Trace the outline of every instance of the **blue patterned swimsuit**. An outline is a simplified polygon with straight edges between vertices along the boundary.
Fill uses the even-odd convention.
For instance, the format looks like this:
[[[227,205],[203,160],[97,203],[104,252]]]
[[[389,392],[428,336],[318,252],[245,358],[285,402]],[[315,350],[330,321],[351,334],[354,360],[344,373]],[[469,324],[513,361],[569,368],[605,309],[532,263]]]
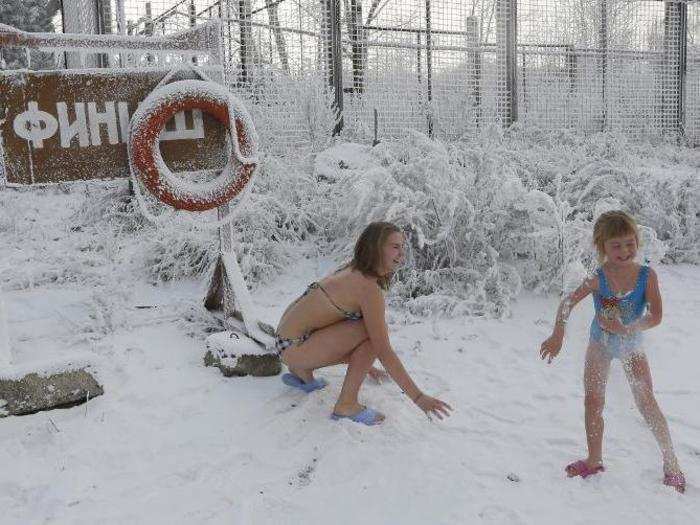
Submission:
[[[599,285],[598,291],[593,294],[594,305],[596,315],[591,323],[590,332],[590,342],[600,344],[604,352],[611,357],[622,359],[640,350],[642,342],[642,333],[638,331],[626,336],[603,331],[598,321],[598,315],[606,313],[618,316],[624,325],[628,325],[640,319],[647,310],[647,303],[645,291],[648,279],[649,267],[645,265],[640,267],[636,283],[634,289],[624,295],[618,296],[611,291],[606,277],[602,267],[597,270]]]

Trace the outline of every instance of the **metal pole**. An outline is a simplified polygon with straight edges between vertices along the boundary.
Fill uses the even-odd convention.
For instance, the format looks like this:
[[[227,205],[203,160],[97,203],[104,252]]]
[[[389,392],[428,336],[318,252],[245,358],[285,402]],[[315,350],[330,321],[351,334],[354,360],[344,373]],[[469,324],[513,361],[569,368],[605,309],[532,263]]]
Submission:
[[[474,111],[475,121],[477,128],[480,126],[481,118],[481,51],[471,51],[468,53],[469,77],[469,95],[472,100],[472,107]],[[467,19],[467,42],[469,47],[479,47],[480,39],[479,18],[470,15]]]
[[[248,81],[248,48],[251,43],[247,41],[250,34],[249,27],[250,27],[249,22],[248,11],[246,7],[246,0],[238,0],[238,9],[240,36],[240,84],[245,85]]]
[[[683,2],[669,2],[665,4],[664,29],[664,60],[662,78],[662,132],[669,132],[680,137],[684,134],[684,108],[685,80],[687,61],[687,4]]]
[[[433,137],[432,99],[432,44],[431,21],[431,0],[426,0],[425,6],[426,16],[426,65],[427,87],[428,115],[427,115],[428,133],[429,137]]]
[[[197,16],[196,9],[195,0],[191,0],[190,2],[189,9],[189,23],[190,27],[194,27],[196,25],[197,21]]]
[[[65,10],[64,1],[60,0],[61,20],[61,31],[64,35],[66,32],[66,14]],[[69,68],[68,63],[68,56],[67,52],[63,52],[64,64],[64,68],[67,69]]]
[[[498,86],[503,92],[499,97],[500,112],[503,126],[508,127],[518,119],[517,71],[517,13],[516,0],[497,0],[497,54]]]
[[[358,0],[350,0],[351,33],[350,36],[352,44],[353,85],[353,92],[362,94],[364,81],[363,77],[364,75],[363,52],[361,39],[362,9],[362,3]]]
[[[326,47],[328,76],[329,85],[334,94],[334,99],[333,108],[335,113],[336,119],[333,130],[333,135],[339,134],[342,130],[344,125],[343,114],[343,96],[342,63],[341,28],[340,19],[340,0],[323,0],[325,9],[324,46]]]
[[[116,7],[117,27],[118,33],[122,35],[127,35],[127,27],[125,11],[124,0],[116,0]]]
[[[145,7],[146,16],[146,20],[144,24],[144,32],[147,36],[151,36],[153,34],[154,26],[153,28],[152,15],[151,2],[146,2]]]
[[[685,105],[687,61],[688,25],[688,5],[684,2],[679,3],[680,13],[679,55],[678,72],[678,76],[677,80],[678,84],[679,101],[677,115],[679,135],[685,136]]]
[[[599,46],[601,53],[601,74],[602,84],[601,88],[602,102],[602,130],[605,131],[608,127],[607,98],[606,88],[607,86],[607,71],[608,37],[607,0],[600,0],[601,14],[601,23],[599,33]]]
[[[421,34],[419,31],[416,35],[417,39],[417,45],[416,49],[417,55],[417,73],[419,88],[422,81],[422,60],[421,51],[422,45]]]
[[[572,94],[574,93],[576,85],[576,78],[577,60],[575,48],[571,45],[566,45],[566,58],[569,80],[569,93]]]
[[[190,0],[189,9],[189,26],[192,28],[196,26],[197,20],[197,16],[196,9],[195,0]],[[193,64],[197,65],[197,57],[193,56],[191,60]]]

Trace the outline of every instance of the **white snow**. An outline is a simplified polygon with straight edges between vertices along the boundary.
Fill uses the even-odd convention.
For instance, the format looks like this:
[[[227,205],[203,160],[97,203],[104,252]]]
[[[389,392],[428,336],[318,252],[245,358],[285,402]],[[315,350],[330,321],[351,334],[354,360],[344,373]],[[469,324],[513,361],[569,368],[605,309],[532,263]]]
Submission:
[[[392,383],[363,385],[361,401],[388,414],[385,424],[372,428],[328,419],[344,375],[341,365],[319,371],[331,384],[309,396],[286,387],[278,378],[224,378],[216,368],[203,367],[206,337],[222,328],[201,306],[207,285],[206,277],[186,278],[211,264],[206,246],[216,246],[214,233],[149,229],[124,202],[123,183],[0,190],[0,280],[7,309],[14,363],[26,369],[88,355],[106,393],[75,408],[0,419],[0,504],[3,525],[164,523],[241,524],[426,524],[695,523],[700,513],[700,426],[698,368],[700,266],[656,264],[664,301],[664,322],[645,337],[656,393],[667,419],[689,487],[684,496],[661,484],[661,459],[652,436],[638,413],[619,365],[613,367],[607,393],[605,451],[606,473],[587,480],[565,478],[563,466],[585,454],[582,380],[583,358],[592,308],[588,299],[573,312],[563,353],[551,366],[539,360],[538,347],[550,331],[558,298],[521,292],[501,319],[460,315],[439,316],[440,308],[426,308],[424,318],[413,315],[400,297],[387,309],[392,342],[411,375],[424,390],[451,403],[455,414],[445,422],[429,421]],[[338,210],[339,223],[320,228],[339,194],[355,200],[344,170],[375,170],[377,197],[403,191],[395,181],[393,191],[379,183],[379,167],[400,181],[402,152],[384,145],[369,153],[353,145],[328,154],[316,167],[339,178],[333,187],[318,185],[278,159],[262,159],[265,175],[257,181],[267,191],[251,195],[252,205],[234,226],[241,264],[261,320],[275,325],[285,307],[312,281],[332,270],[340,259],[311,254],[324,235],[342,251],[347,240],[338,232],[352,232],[358,218],[348,209]],[[414,179],[446,169],[443,153],[417,141],[406,145],[406,157],[423,167]],[[437,208],[444,220],[462,224],[458,203],[451,209],[445,182]],[[425,247],[445,240],[437,226],[425,236]],[[694,254],[691,231],[674,244]],[[332,161],[347,154],[349,166],[335,170]],[[320,232],[310,245],[303,240],[313,225]],[[442,288],[432,299],[449,301]]]
[[[605,475],[589,480],[565,479],[562,466],[583,454],[582,360],[591,304],[585,304],[574,313],[565,350],[557,362],[547,367],[537,357],[538,344],[548,332],[555,307],[555,298],[521,297],[510,320],[460,319],[407,322],[402,312],[390,311],[393,343],[414,378],[427,391],[448,400],[456,410],[446,422],[430,422],[391,384],[363,386],[362,400],[389,414],[384,426],[372,428],[328,419],[342,380],[342,366],[318,372],[331,381],[328,389],[307,396],[289,389],[277,378],[225,378],[215,369],[202,367],[203,336],[192,337],[175,321],[144,322],[154,314],[146,310],[131,313],[134,328],[118,330],[93,344],[90,350],[104,356],[100,371],[106,394],[84,406],[0,421],[0,500],[6,524],[55,523],[513,523],[692,523],[700,510],[697,485],[700,463],[697,367],[700,363],[695,343],[700,333],[695,322],[700,291],[700,269],[688,265],[658,268],[666,303],[665,322],[647,338],[657,395],[668,419],[690,487],[683,497],[661,485],[661,468],[655,443],[635,409],[620,367],[614,367],[608,391]],[[255,298],[272,320],[318,271],[318,261],[311,261],[259,291]],[[184,298],[195,301],[202,297],[199,285],[158,290],[143,285],[135,302],[158,298],[159,308],[172,308]],[[21,344],[58,352],[61,342],[40,337]],[[10,307],[25,300],[27,292],[20,290],[8,294]],[[60,316],[34,323],[61,325]],[[22,319],[10,317],[10,326],[21,329]]]

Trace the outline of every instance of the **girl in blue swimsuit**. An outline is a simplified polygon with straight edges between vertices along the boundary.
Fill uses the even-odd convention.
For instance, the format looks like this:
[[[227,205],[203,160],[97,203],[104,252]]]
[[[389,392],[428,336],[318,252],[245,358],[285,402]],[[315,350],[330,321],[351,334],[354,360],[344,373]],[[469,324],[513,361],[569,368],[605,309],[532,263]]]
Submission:
[[[604,423],[602,417],[607,379],[611,360],[616,358],[622,362],[638,408],[652,431],[661,449],[665,484],[684,492],[685,480],[674,451],[667,423],[655,399],[648,362],[642,348],[644,331],[658,325],[662,318],[662,304],[656,273],[647,266],[641,266],[635,262],[639,241],[637,226],[633,219],[623,211],[613,211],[601,214],[594,226],[594,243],[601,264],[596,273],[562,301],[557,312],[553,334],[541,345],[540,354],[550,362],[560,352],[564,336],[564,328],[572,308],[589,294],[593,295],[595,316],[591,324],[584,374],[585,406],[585,423],[589,457],[570,463],[565,469],[569,477],[578,476],[586,477],[604,471],[602,459],[602,443]]]

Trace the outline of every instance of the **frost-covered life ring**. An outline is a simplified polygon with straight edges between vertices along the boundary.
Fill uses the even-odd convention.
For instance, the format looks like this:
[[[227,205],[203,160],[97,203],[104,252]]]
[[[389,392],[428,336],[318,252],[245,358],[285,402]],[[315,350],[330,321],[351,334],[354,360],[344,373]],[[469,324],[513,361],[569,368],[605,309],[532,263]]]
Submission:
[[[178,209],[190,211],[204,211],[218,207],[228,202],[242,191],[251,178],[256,165],[257,137],[251,120],[242,103],[222,86],[212,82],[197,80],[180,80],[157,88],[142,102],[132,116],[129,133],[128,148],[129,160],[132,171],[150,192],[162,202]],[[227,128],[230,136],[231,154],[222,172],[214,179],[205,183],[194,183],[175,176],[162,159],[159,144],[159,137],[167,122],[179,111],[198,109],[213,116]]]

